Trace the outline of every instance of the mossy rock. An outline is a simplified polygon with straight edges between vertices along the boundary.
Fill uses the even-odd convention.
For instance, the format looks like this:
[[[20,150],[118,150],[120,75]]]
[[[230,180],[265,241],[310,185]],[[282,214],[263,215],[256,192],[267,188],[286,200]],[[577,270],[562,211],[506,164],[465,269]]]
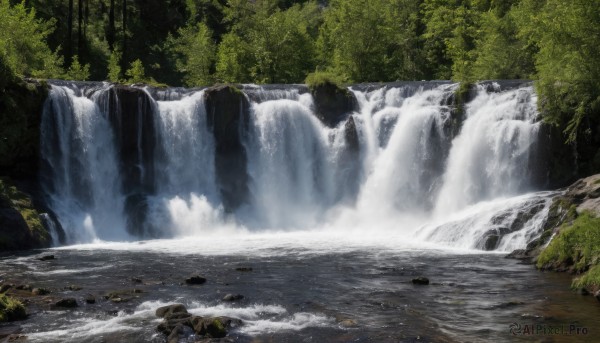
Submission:
[[[50,244],[51,239],[49,233],[42,223],[40,215],[34,207],[30,196],[20,191],[6,178],[0,178],[0,251],[5,250],[13,250],[46,247]]]
[[[27,315],[25,307],[21,302],[15,299],[1,293],[0,298],[0,322],[10,321],[23,320],[27,318]]]
[[[334,127],[347,118],[349,114],[356,110],[358,106],[357,101],[352,92],[345,88],[341,87],[338,84],[328,81],[308,86],[313,97],[316,115],[327,127]]]

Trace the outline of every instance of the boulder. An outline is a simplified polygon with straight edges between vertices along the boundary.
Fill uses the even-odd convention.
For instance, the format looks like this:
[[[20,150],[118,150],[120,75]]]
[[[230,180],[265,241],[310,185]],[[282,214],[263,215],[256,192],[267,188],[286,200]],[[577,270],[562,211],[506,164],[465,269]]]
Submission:
[[[46,247],[50,245],[51,239],[49,232],[43,225],[41,217],[34,204],[31,196],[17,188],[13,182],[7,179],[0,178],[0,251],[7,250],[17,250]]]
[[[168,316],[170,316],[176,313],[188,313],[186,307],[182,304],[171,304],[173,305],[169,305],[158,308],[155,313],[157,317],[164,318]]]
[[[54,305],[57,307],[69,308],[73,308],[78,307],[78,306],[77,302],[75,298],[65,298],[57,301]]]
[[[226,212],[232,212],[247,201],[248,193],[247,155],[242,143],[242,137],[247,129],[250,105],[246,97],[239,89],[232,85],[220,85],[206,89],[204,95],[207,114],[207,123],[209,130],[213,133],[216,145],[215,164],[218,185],[223,201]]]
[[[35,295],[45,295],[50,294],[50,291],[48,289],[44,288],[35,288],[32,290],[32,294]]]
[[[42,255],[42,256],[38,258],[41,261],[47,261],[54,260],[55,258],[55,256],[53,255]]]
[[[357,108],[357,101],[352,92],[345,88],[340,87],[332,82],[327,81],[313,86],[312,85],[310,91],[312,95],[314,103],[316,116],[328,127],[335,127]]]
[[[189,277],[185,281],[185,283],[189,285],[198,285],[203,284],[207,281],[206,280],[205,278],[198,275],[197,275]]]
[[[226,294],[221,300],[231,302],[241,300],[245,297],[243,295],[239,294]]]
[[[94,304],[96,303],[96,299],[94,295],[90,294],[86,295],[85,299],[84,299],[87,304]]]
[[[412,283],[416,285],[429,285],[430,282],[428,278],[420,276],[421,277],[419,277],[412,279]]]

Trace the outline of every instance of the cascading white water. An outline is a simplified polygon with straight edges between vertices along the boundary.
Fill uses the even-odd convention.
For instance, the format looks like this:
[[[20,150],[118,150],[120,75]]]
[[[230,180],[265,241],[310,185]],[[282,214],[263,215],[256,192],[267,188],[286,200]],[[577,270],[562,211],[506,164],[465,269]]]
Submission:
[[[529,161],[532,145],[536,139],[539,125],[536,121],[538,114],[536,105],[537,97],[531,86],[503,92],[489,92],[480,84],[474,100],[467,105],[466,118],[460,134],[453,142],[442,189],[436,205],[436,215],[447,215],[453,213],[479,201],[491,199],[503,196],[516,195],[529,189]]]
[[[137,133],[136,153],[141,165],[137,167],[153,177],[151,190],[125,192],[117,142],[113,130],[120,125],[110,121],[107,102],[110,85],[92,90],[53,84],[42,125],[42,153],[50,181],[45,182],[51,206],[58,216],[70,242],[130,239],[132,208],[145,214],[142,232],[165,237],[203,235],[231,230],[338,230],[349,232],[353,229],[360,234],[377,229],[402,234],[403,239],[428,241],[467,248],[506,250],[522,246],[538,232],[548,205],[548,194],[508,198],[529,191],[528,161],[538,130],[535,92],[527,86],[505,91],[479,86],[476,97],[467,105],[464,123],[455,138],[457,119],[450,101],[457,84],[434,83],[385,86],[372,90],[351,89],[360,107],[351,115],[358,139],[358,151],[349,148],[347,121],[342,121],[334,128],[325,127],[315,116],[312,96],[297,89],[271,89],[248,85],[243,88],[251,104],[243,143],[247,158],[249,200],[234,212],[226,214],[222,204],[215,164],[216,142],[208,127],[203,91],[158,94],[158,102],[145,93],[151,104],[152,125],[144,126],[154,137],[152,147],[143,146],[141,131]],[[535,211],[522,210],[533,206]]]
[[[53,86],[44,110],[41,127],[41,154],[46,167],[42,172],[53,181],[45,183],[50,204],[57,215],[70,242],[88,242],[99,238],[113,240],[130,239],[123,229],[124,225],[123,208],[124,198],[120,190],[121,180],[116,157],[115,141],[110,126],[107,113],[102,111],[101,103],[106,100],[104,90],[94,91],[89,98],[66,86],[61,87]]]

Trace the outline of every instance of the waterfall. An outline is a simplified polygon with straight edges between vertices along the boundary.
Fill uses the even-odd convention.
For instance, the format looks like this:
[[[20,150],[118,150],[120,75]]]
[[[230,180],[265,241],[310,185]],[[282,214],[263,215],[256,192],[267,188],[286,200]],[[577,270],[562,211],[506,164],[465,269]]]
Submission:
[[[270,230],[355,231],[377,231],[400,233],[407,239],[465,248],[506,250],[523,246],[538,234],[549,205],[550,193],[525,194],[532,190],[529,164],[538,133],[536,95],[530,84],[505,88],[493,83],[478,84],[471,99],[460,112],[453,100],[458,84],[446,82],[424,82],[353,86],[348,89],[357,101],[357,107],[332,125],[318,120],[314,98],[304,86],[242,86],[244,105],[238,127],[227,128],[229,134],[238,134],[246,160],[246,177],[241,178],[249,192],[238,207],[227,206],[222,193],[224,179],[219,177],[231,164],[216,165],[220,152],[207,112],[207,90],[163,89],[141,88],[89,83],[81,84],[55,82],[52,87],[42,118],[42,182],[49,204],[65,230],[68,243],[145,238],[188,236]],[[217,108],[214,116],[225,115]]]

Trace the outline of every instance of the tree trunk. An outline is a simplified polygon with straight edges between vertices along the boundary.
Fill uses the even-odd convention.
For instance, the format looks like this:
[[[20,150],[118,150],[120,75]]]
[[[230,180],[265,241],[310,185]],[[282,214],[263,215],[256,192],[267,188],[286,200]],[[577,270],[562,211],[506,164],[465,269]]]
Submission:
[[[81,58],[83,47],[83,29],[82,25],[83,21],[83,0],[78,0],[78,53],[80,61],[81,63]]]
[[[126,31],[127,25],[127,2],[128,1],[124,0],[122,2],[122,35],[123,33],[122,42],[122,55],[121,64],[122,70],[127,70],[127,36]]]
[[[67,60],[65,61],[68,65],[71,62],[73,54],[73,16],[74,0],[69,0],[68,20],[68,32],[67,53]]]
[[[115,23],[115,0],[110,0],[109,17],[109,25],[107,37],[107,41],[109,46],[110,51],[112,52],[114,51],[115,37],[116,32]]]

